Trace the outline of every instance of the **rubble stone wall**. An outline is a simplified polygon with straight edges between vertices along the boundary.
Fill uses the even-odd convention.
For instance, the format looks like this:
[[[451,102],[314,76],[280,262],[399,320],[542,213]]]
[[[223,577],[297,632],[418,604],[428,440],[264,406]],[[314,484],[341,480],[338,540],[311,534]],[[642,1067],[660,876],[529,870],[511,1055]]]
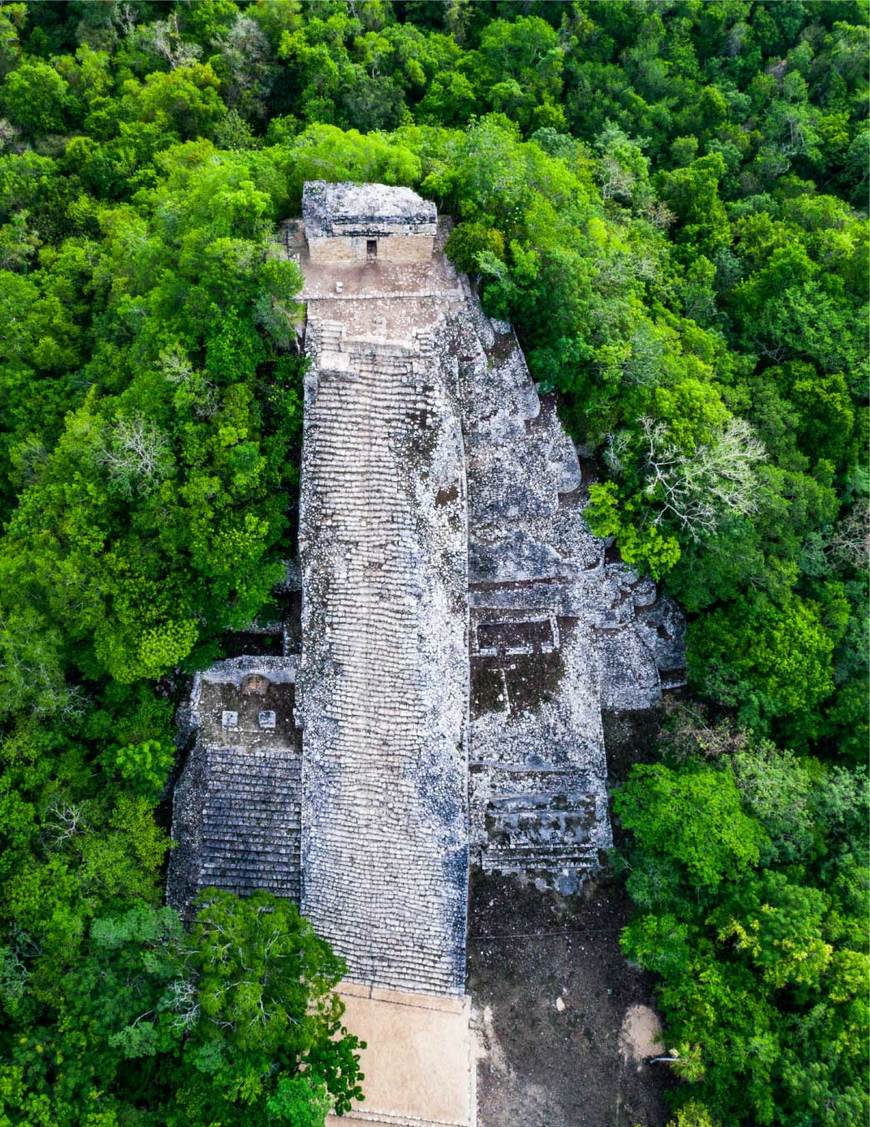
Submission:
[[[566,893],[575,892],[611,844],[602,709],[648,709],[660,699],[663,685],[673,685],[682,661],[683,618],[673,603],[658,596],[654,584],[608,558],[608,543],[591,534],[582,516],[588,496],[576,449],[560,423],[553,398],[539,395],[511,325],[487,319],[465,279],[463,329],[468,341],[461,385],[469,512],[469,574],[471,713],[469,738],[471,858],[485,869],[514,874]]]

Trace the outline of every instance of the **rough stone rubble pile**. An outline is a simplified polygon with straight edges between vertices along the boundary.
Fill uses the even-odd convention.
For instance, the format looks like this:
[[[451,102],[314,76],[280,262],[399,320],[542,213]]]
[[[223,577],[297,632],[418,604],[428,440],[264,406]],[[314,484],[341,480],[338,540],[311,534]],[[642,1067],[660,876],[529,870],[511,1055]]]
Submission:
[[[194,695],[195,750],[177,792],[170,895],[183,904],[197,886],[266,887],[291,896],[348,962],[350,977],[400,989],[463,992],[468,865],[523,875],[545,886],[573,892],[610,842],[601,709],[645,709],[678,679],[682,661],[682,621],[676,608],[609,554],[582,521],[585,490],[579,459],[549,400],[540,399],[510,326],[486,318],[466,279],[457,275],[441,253],[445,228],[435,229],[434,208],[405,188],[307,184],[302,223],[286,225],[280,246],[303,265],[307,311],[305,348],[312,361],[306,384],[299,550],[303,601],[301,658],[275,659],[269,692],[282,697],[302,731],[265,740],[245,716],[244,738],[214,727],[243,689],[224,662],[201,677]],[[223,685],[205,716],[204,685]]]

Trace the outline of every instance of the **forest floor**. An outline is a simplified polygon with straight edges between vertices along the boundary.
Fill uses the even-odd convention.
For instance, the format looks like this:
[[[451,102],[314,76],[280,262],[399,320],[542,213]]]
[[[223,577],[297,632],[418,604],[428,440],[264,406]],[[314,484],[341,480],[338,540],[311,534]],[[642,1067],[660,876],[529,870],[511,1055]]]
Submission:
[[[652,977],[632,967],[621,954],[618,939],[633,910],[621,883],[612,879],[586,885],[582,894],[568,899],[513,880],[473,871],[469,925],[468,990],[471,995],[479,1049],[477,1096],[479,1127],[662,1127],[669,1119],[664,1094],[671,1082],[665,1066],[645,1064],[645,1059],[663,1050],[654,1040],[659,1027],[652,994]],[[622,781],[632,762],[650,758],[659,716],[647,714],[613,719],[606,736],[612,783]]]

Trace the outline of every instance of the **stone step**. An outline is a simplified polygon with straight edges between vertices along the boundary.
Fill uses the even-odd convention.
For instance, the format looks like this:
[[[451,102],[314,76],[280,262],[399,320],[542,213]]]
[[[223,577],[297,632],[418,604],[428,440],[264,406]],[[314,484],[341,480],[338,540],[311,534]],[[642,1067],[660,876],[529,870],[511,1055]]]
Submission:
[[[215,886],[244,894],[262,888],[298,902],[301,894],[300,858],[301,838],[301,756],[291,750],[235,746],[208,749],[207,780],[202,809],[202,839],[203,861],[198,881],[200,887]]]
[[[598,862],[598,846],[592,843],[584,845],[564,846],[520,846],[512,848],[489,845],[484,848],[481,855],[481,863],[484,870],[488,872],[556,871],[567,868],[589,869],[596,866]]]
[[[202,877],[213,881],[216,876],[220,875],[225,878],[238,882],[254,883],[260,881],[268,881],[270,885],[279,884],[299,884],[299,874],[289,865],[283,866],[279,863],[268,865],[234,864],[231,858],[225,861],[215,860],[202,868]],[[287,868],[283,873],[282,868]]]
[[[266,826],[249,823],[245,824],[237,823],[228,826],[222,818],[219,828],[212,828],[210,819],[203,835],[203,839],[222,848],[235,848],[238,841],[238,847],[254,852],[258,852],[274,850],[278,854],[292,851],[289,844],[295,835],[298,839],[300,828],[298,821],[295,825],[282,824]]]
[[[299,777],[291,782],[283,781],[279,782],[266,776],[261,781],[251,776],[241,779],[235,775],[212,773],[208,788],[216,794],[240,796],[250,793],[257,793],[259,801],[276,808],[298,795]]]

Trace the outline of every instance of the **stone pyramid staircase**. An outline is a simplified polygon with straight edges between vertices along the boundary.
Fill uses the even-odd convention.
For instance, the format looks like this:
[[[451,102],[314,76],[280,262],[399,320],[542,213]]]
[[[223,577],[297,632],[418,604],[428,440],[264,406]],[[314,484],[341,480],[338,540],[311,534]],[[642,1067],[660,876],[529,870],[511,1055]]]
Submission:
[[[207,781],[203,811],[202,837],[205,858],[200,875],[200,887],[213,886],[243,894],[262,889],[298,902],[300,897],[301,758],[288,749],[255,749],[240,747],[213,747],[208,750]]]

